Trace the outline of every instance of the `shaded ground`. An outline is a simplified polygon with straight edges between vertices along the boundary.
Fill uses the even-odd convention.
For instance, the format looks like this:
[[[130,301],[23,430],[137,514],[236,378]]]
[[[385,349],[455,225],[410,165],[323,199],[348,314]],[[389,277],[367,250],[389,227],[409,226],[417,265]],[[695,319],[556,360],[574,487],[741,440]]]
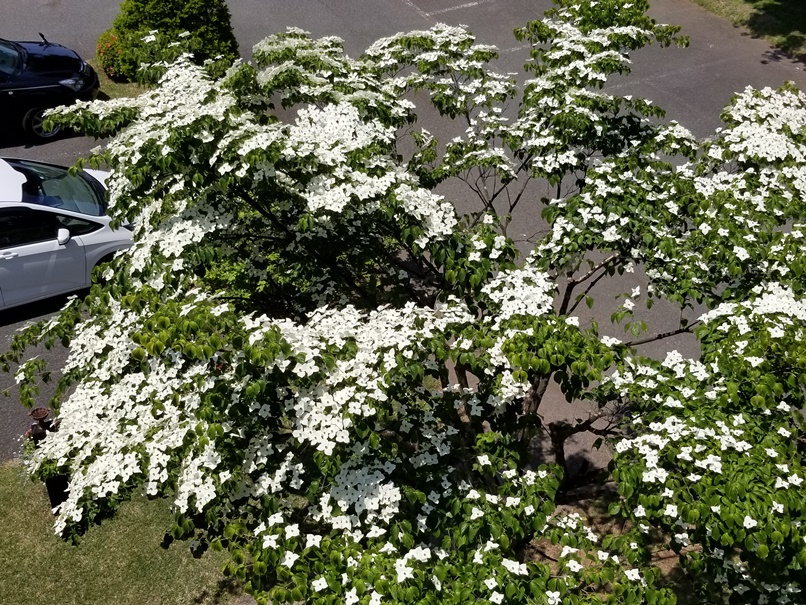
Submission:
[[[597,536],[620,536],[632,525],[620,515],[612,515],[608,513],[608,505],[618,499],[613,485],[611,482],[603,490],[586,494],[584,489],[574,493],[581,498],[572,504],[559,504],[554,514],[579,514]],[[680,564],[679,556],[668,548],[668,538],[654,532],[651,537],[655,547],[650,549],[651,554],[649,565],[660,573],[659,585],[672,589],[678,598],[678,605],[701,605],[694,593],[694,589]],[[563,549],[564,544],[552,544],[547,539],[532,541],[529,553],[532,559],[548,565],[553,568],[553,573],[562,573],[557,562]],[[585,567],[591,563],[583,559],[582,563]]]
[[[783,52],[806,63],[806,3],[802,0],[692,0],[708,10],[727,19],[733,23],[746,29],[754,37],[764,38]],[[770,59],[775,60],[780,58],[775,53],[771,53]]]

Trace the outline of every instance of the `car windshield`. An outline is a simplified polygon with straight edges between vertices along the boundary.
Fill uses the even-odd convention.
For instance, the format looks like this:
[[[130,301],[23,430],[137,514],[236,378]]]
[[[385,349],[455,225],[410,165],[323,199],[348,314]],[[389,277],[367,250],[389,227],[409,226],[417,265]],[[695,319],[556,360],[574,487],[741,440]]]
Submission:
[[[89,178],[81,175],[70,175],[67,169],[57,166],[24,160],[6,159],[5,161],[13,168],[25,176],[26,181],[22,186],[22,202],[58,208],[93,216],[102,216],[105,212],[105,204],[103,198],[90,183]]]
[[[0,74],[8,76],[15,74],[20,68],[22,64],[22,56],[18,49],[11,43],[5,40],[0,39]]]

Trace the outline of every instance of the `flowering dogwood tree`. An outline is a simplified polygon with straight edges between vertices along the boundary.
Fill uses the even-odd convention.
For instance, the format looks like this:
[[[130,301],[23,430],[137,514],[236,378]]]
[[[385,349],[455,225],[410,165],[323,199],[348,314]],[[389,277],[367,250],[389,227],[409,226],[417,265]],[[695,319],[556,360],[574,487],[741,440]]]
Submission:
[[[56,119],[83,132],[112,138],[87,161],[109,165],[109,211],[118,225],[133,220],[137,243],[108,267],[86,300],[73,300],[58,317],[24,330],[8,353],[27,401],[47,371],[40,359],[24,361],[28,344],[70,343],[55,401],[60,423],[33,454],[34,472],[69,474],[69,497],[56,511],[56,532],[70,536],[138,490],[171,499],[177,515],[171,533],[198,548],[229,549],[228,568],[261,603],[675,603],[675,586],[652,565],[659,548],[678,553],[685,587],[704,602],[802,602],[806,544],[802,465],[806,369],[803,226],[806,211],[806,97],[793,88],[745,90],[723,111],[724,128],[701,142],[648,101],[607,93],[608,76],[629,71],[628,53],[651,43],[684,43],[676,29],[648,19],[644,0],[561,0],[554,11],[514,32],[530,48],[525,82],[492,71],[496,52],[459,27],[441,26],[379,40],[358,59],[348,58],[337,38],[312,39],[299,29],[269,37],[254,48],[254,64],[236,63],[218,80],[183,58],[167,70],[158,87],[136,98],[82,104],[56,112]],[[640,267],[648,283],[626,293],[613,317],[641,341],[665,338],[642,323],[635,307],[661,300],[678,308],[681,332],[697,336],[702,357],[650,359],[573,314],[599,281]],[[608,531],[593,530],[573,506],[574,477],[566,466],[566,441],[580,432],[594,432],[611,451]],[[507,231],[515,212],[543,212],[549,230],[520,261]],[[554,380],[568,400],[587,401],[590,417],[574,422],[543,422],[547,389]],[[423,99],[464,130],[452,141],[440,141],[414,123]],[[464,182],[477,210],[462,216],[434,190],[451,181]],[[557,188],[556,199],[534,200],[529,183],[539,179]],[[540,444],[551,457],[536,459]]]

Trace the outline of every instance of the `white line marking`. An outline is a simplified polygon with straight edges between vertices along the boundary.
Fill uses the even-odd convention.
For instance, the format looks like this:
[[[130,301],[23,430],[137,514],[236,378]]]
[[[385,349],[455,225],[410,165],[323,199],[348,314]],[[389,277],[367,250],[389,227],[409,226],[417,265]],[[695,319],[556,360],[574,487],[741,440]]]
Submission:
[[[423,18],[430,21],[429,17],[430,15],[426,12],[421,9],[411,0],[401,0],[403,3],[416,12]]]
[[[525,49],[531,47],[531,44],[523,44],[525,45],[521,45],[501,50],[498,51],[499,53],[500,54],[513,52]]]
[[[434,11],[426,14],[428,17],[454,11],[473,7],[478,5],[492,3],[498,0],[478,0],[476,1],[467,3],[447,8]]]

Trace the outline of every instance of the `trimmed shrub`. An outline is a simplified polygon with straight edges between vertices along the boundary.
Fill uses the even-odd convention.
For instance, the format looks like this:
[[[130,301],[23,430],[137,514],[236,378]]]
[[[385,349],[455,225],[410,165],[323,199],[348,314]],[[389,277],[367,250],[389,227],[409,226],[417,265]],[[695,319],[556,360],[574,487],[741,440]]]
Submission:
[[[230,12],[224,0],[124,0],[111,28],[99,36],[97,50],[99,62],[104,72],[112,78],[131,81],[152,81],[155,71],[140,72],[140,64],[164,60],[162,50],[167,46],[154,44],[154,33],[159,32],[163,36],[181,43],[184,48],[190,49],[196,62],[201,64],[210,59],[222,59],[228,62],[238,58],[238,46],[232,30]]]

